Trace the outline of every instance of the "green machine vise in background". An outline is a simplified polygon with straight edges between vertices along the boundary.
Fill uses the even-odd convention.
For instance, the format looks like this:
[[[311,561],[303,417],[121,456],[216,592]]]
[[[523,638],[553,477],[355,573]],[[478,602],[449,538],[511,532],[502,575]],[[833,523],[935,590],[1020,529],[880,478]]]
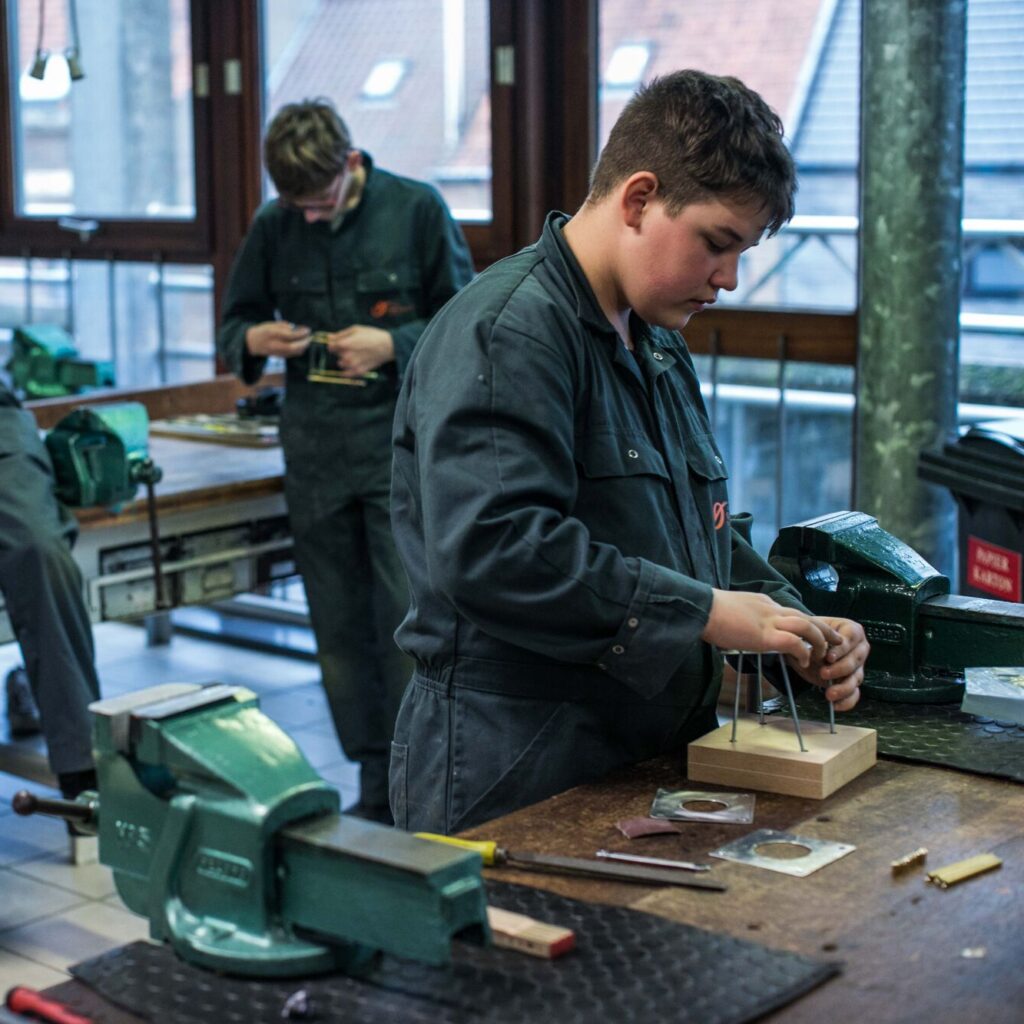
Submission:
[[[292,977],[331,969],[357,973],[373,964],[378,950],[436,965],[448,962],[454,936],[485,944],[490,938],[479,854],[419,839],[405,832],[339,814],[339,794],[314,771],[291,738],[259,710],[257,695],[240,686],[168,684],[93,703],[93,742],[99,793],[85,792],[74,802],[42,800],[21,792],[13,802],[18,813],[49,813],[79,821],[84,829],[99,832],[99,861],[111,868],[118,893],[130,910],[148,918],[153,939],[169,942],[183,959],[232,974]]]
[[[797,588],[805,605],[816,614],[846,617],[862,623],[872,647],[865,669],[864,694],[888,701],[910,703],[938,703],[962,700],[964,690],[963,669],[975,666],[1018,666],[1024,664],[1024,604],[951,595],[949,581],[908,546],[879,527],[876,519],[863,513],[842,511],[783,528],[769,553],[769,563]]]
[[[133,498],[140,483],[149,486],[161,480],[162,472],[148,455],[148,416],[145,406],[135,401],[78,407],[61,420],[47,435],[46,440],[57,480],[57,497],[71,507],[116,506]]]
[[[73,395],[88,389],[113,386],[116,380],[112,362],[81,359],[70,335],[58,325],[36,324],[16,328],[13,335],[12,354],[7,365],[15,391],[28,400]]]

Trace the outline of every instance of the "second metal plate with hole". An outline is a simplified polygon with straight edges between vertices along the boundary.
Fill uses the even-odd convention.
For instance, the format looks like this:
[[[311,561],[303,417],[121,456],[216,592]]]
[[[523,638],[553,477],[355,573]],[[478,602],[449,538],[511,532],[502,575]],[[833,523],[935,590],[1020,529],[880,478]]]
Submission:
[[[703,791],[658,789],[650,811],[650,817],[671,820],[679,820],[733,823],[751,823],[754,818],[755,796],[751,793],[731,793]],[[717,807],[700,806],[714,803]]]
[[[854,851],[856,847],[850,844],[804,837],[768,829],[761,829],[712,851],[709,856],[747,864],[799,877],[804,877],[842,857]],[[783,848],[805,848],[807,852],[789,857],[773,856],[764,852],[764,848],[772,846]]]

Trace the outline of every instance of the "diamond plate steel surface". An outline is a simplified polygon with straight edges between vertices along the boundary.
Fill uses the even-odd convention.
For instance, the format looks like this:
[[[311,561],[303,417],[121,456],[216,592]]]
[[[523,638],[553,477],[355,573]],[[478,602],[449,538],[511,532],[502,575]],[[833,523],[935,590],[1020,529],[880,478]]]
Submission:
[[[963,713],[957,704],[901,704],[863,698],[852,711],[836,715],[839,723],[876,729],[879,755],[895,759],[951,767],[978,774],[1024,781],[1024,726]],[[806,691],[797,698],[798,714],[803,718],[822,720],[827,718],[824,702],[818,692]],[[788,715],[788,710],[780,704],[776,712]]]
[[[557,1021],[561,1024],[606,1020],[615,1022],[733,1024],[750,1021],[801,996],[837,973],[841,965],[808,958],[673,922],[638,911],[577,901],[528,887],[489,882],[488,897],[493,905],[574,929],[577,937],[577,950],[551,962],[500,949],[455,943],[453,964],[442,969],[385,956],[366,980],[331,974],[310,979],[260,980],[227,977],[181,962],[168,947],[136,942],[75,966],[72,973],[109,1000],[149,1020],[170,1024],[279,1024],[285,1000],[300,988],[310,995],[317,1024],[378,1024],[397,1020],[407,1024],[446,1024]]]

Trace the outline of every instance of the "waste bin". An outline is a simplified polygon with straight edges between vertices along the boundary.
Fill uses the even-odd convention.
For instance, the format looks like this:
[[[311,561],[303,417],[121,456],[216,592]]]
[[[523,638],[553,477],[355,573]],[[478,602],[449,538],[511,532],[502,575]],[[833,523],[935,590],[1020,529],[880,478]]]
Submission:
[[[1024,560],[1024,418],[983,422],[970,427],[955,441],[946,443],[939,452],[924,451],[919,457],[918,474],[922,479],[948,487],[957,502],[959,528],[959,590],[961,594],[1022,602],[1022,564]]]

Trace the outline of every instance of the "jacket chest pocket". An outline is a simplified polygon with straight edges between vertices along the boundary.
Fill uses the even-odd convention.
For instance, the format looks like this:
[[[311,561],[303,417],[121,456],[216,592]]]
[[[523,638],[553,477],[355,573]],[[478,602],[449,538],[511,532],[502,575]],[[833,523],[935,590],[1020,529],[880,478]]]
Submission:
[[[645,438],[611,434],[590,434],[578,439],[576,446],[576,457],[585,478],[596,480],[613,478],[650,476],[668,480],[669,476],[663,457],[656,447]]]
[[[717,537],[729,541],[729,532],[726,528],[729,518],[727,484],[728,474],[724,461],[711,434],[692,436],[686,442],[686,456],[692,488],[698,509]]]
[[[357,273],[355,280],[356,300],[359,312],[367,324],[379,326],[396,325],[417,318],[420,283],[419,273],[415,268],[404,266],[395,266],[361,271]]]
[[[593,538],[633,550],[638,545],[644,550],[655,535],[674,534],[677,529],[672,512],[670,477],[661,452],[642,435],[593,433],[576,438],[577,488],[576,503],[573,514],[586,524]],[[647,540],[642,540],[639,535],[650,531]]]
[[[272,283],[274,300],[280,314],[289,321],[311,327],[315,330],[324,328],[330,319],[328,280],[324,270],[309,270],[290,268],[283,268],[274,273]]]

